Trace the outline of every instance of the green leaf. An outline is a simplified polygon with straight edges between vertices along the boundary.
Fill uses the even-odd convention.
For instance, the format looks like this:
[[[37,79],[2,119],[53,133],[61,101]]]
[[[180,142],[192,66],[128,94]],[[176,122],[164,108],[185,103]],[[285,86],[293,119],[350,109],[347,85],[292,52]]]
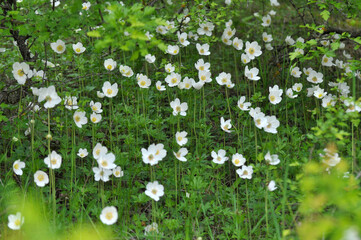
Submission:
[[[327,10],[325,10],[320,13],[320,14],[322,18],[326,21],[328,20],[330,16],[330,12]]]
[[[97,30],[93,31],[87,32],[87,35],[90,37],[95,37],[96,38],[101,37],[101,33],[100,35],[99,31],[95,31]]]

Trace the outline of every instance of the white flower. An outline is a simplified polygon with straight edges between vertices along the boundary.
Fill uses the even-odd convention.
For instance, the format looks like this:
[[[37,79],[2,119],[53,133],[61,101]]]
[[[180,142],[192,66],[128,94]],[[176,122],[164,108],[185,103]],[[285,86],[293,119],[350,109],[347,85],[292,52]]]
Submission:
[[[114,60],[110,58],[111,59],[106,59],[104,62],[104,66],[107,71],[113,71],[115,68],[117,64],[115,60],[114,62]]]
[[[97,91],[97,97],[100,98],[104,98],[105,95],[103,95],[105,94],[99,91]]]
[[[15,62],[12,66],[13,68],[12,72],[14,77],[20,85],[24,85],[28,77],[29,79],[31,75],[32,77],[33,72],[31,71],[29,66],[28,64],[24,62],[20,63],[19,62]]]
[[[323,159],[322,162],[332,167],[336,166],[341,160],[341,159],[338,154],[338,153],[331,150],[327,148],[324,149],[325,155],[321,154],[320,155],[321,158]]]
[[[47,184],[49,183],[49,179],[47,174],[45,172],[38,170],[34,175],[34,182],[35,182],[37,186],[42,187],[43,187]]]
[[[16,160],[13,164],[13,170],[16,175],[22,175],[23,173],[22,168],[26,167],[25,166],[25,163],[21,161],[20,160],[19,158],[18,160]]]
[[[268,122],[266,117],[264,113],[260,112],[261,113],[256,113],[253,118],[256,126],[257,128],[261,129],[265,127],[266,127]]]
[[[101,222],[107,225],[111,225],[115,223],[116,222],[118,218],[118,214],[117,209],[113,206],[109,206],[111,207],[105,207],[102,211],[100,217]]]
[[[175,68],[171,63],[169,63],[165,65],[165,70],[167,73],[171,73],[174,72]]]
[[[310,68],[309,73],[307,79],[307,81],[312,82],[310,83],[318,84],[323,82],[323,74],[321,72],[317,72],[311,69]]]
[[[324,66],[326,66],[330,67],[336,65],[331,61],[333,61],[333,57],[327,57],[325,54],[322,58],[322,62],[320,63]]]
[[[243,165],[241,169],[237,169],[236,172],[239,176],[240,177],[244,179],[251,179],[252,177],[253,172],[253,168],[254,167],[250,166]]]
[[[264,42],[268,43],[272,41],[273,39],[271,34],[267,34],[266,32],[263,32],[262,37]]]
[[[80,148],[78,151],[77,155],[82,158],[86,158],[84,157],[88,156],[88,152],[86,148]]]
[[[243,42],[242,40],[237,38],[238,37],[235,37],[232,42],[233,46],[236,50],[242,50],[243,46]]]
[[[209,43],[208,45],[207,43],[202,45],[198,43],[197,42],[196,47],[197,49],[199,54],[202,55],[210,55],[209,47]]]
[[[166,27],[164,26],[159,25],[158,27],[157,25],[156,32],[162,34],[163,35],[167,33],[168,31]]]
[[[101,181],[105,182],[109,181],[110,174],[111,176],[112,174],[112,170],[108,169],[104,169],[100,167],[99,168],[97,167],[93,167],[94,177],[95,181],[103,180]]]
[[[77,97],[73,96],[66,96],[64,100],[65,109],[66,108],[70,110],[74,110],[80,108],[77,105]]]
[[[251,43],[248,40],[246,43],[246,47],[245,51],[251,61],[252,60],[256,58],[254,57],[257,57],[261,55],[262,53],[261,48],[256,41],[255,41]]]
[[[188,160],[185,157],[186,154],[187,156],[188,152],[187,148],[180,148],[177,153],[173,152],[174,156],[179,160],[183,162],[185,162]]]
[[[231,119],[230,119],[226,121],[225,121],[223,117],[221,117],[220,122],[221,122],[221,126],[222,130],[226,132],[231,133],[231,130],[228,130],[232,127],[231,123]]]
[[[128,66],[120,65],[119,68],[120,73],[125,77],[129,77],[128,78],[134,75],[134,73],[132,69]]]
[[[97,160],[98,163],[101,168],[106,169],[112,169],[116,167],[116,165],[114,163],[115,159],[115,155],[112,153],[104,153],[106,154],[101,154]]]
[[[326,95],[327,95],[327,92],[324,91],[324,89],[319,88],[313,92],[313,94],[316,98],[321,99]]]
[[[285,40],[286,43],[291,46],[295,44],[295,42],[292,38],[291,36],[287,36]]]
[[[95,123],[99,123],[100,122],[102,118],[101,114],[92,113],[90,116],[90,118],[91,122]]]
[[[347,112],[355,112],[355,111],[359,112],[361,111],[361,107],[356,103],[353,101],[349,100],[345,100],[344,102],[345,106],[347,106],[348,107],[346,111]]]
[[[228,5],[229,5],[233,2],[230,0],[225,0],[225,4]]]
[[[259,69],[255,67],[249,70],[247,65],[245,68],[245,75],[249,80],[253,80],[256,81],[260,79],[260,77],[258,76],[259,70]]]
[[[56,169],[60,168],[62,161],[62,157],[54,151],[52,151],[52,153],[48,155],[49,156],[44,159],[44,162],[48,167],[52,169]]]
[[[105,146],[103,146],[99,143],[97,143],[95,147],[93,149],[93,155],[94,159],[98,159],[100,156],[101,155],[105,154],[109,151],[108,150]]]
[[[272,16],[276,15],[276,12],[273,10],[271,10],[271,12],[270,10],[268,14]]]
[[[280,5],[277,0],[270,0],[271,7],[272,6],[277,6],[275,7],[279,6],[280,6]]]
[[[242,62],[245,64],[249,63],[251,60],[247,54],[242,53],[241,58]]]
[[[181,146],[185,145],[188,141],[188,138],[186,137],[188,133],[185,131],[181,131],[183,132],[177,132],[175,136],[177,144]]]
[[[157,81],[156,84],[156,89],[159,91],[165,91],[166,90],[165,86],[162,85],[161,81]]]
[[[216,76],[216,80],[219,85],[226,85],[231,82],[231,75],[232,74],[223,72],[219,74],[217,78]]]
[[[174,45],[168,45],[167,52],[169,54],[173,55],[177,55],[179,52],[179,47],[176,45],[172,46]]]
[[[217,164],[224,164],[228,159],[228,157],[226,157],[226,151],[222,149],[220,149],[217,153],[214,151],[211,152],[211,155],[213,159],[212,161]]]
[[[91,5],[91,3],[89,2],[86,2],[82,3],[82,10],[84,10],[88,11]]]
[[[77,127],[82,128],[82,125],[86,124],[88,121],[87,117],[85,116],[86,112],[82,111],[76,111],[73,116],[74,121]]]
[[[57,41],[50,44],[52,49],[57,53],[62,54],[66,49],[65,43],[61,40],[60,39],[58,40]]]
[[[76,43],[78,44],[73,44],[72,46],[74,51],[76,54],[80,54],[84,52],[86,49],[81,42]]]
[[[292,99],[297,97],[299,95],[294,95],[292,88],[290,88],[286,90],[286,94],[289,98],[293,98]]]
[[[231,39],[234,35],[236,31],[236,29],[231,29],[231,27],[228,27],[224,30],[223,35],[224,37],[228,39]]]
[[[274,49],[273,48],[271,44],[270,43],[266,43],[268,44],[265,44],[265,48],[270,51]]]
[[[198,90],[202,88],[204,86],[205,82],[200,80],[201,81],[196,82],[193,80],[192,84],[193,88],[197,89]]]
[[[300,92],[301,91],[303,86],[302,83],[295,83],[292,87],[293,90],[297,92]]]
[[[180,83],[181,79],[181,75],[177,73],[173,72],[172,73],[168,75],[165,79],[165,80],[168,84],[169,87],[179,86],[177,85]]]
[[[184,32],[180,34],[181,33],[177,32],[178,39],[181,45],[186,46],[187,46],[191,43],[187,40],[187,33]]]
[[[40,88],[38,92],[38,102],[43,102],[41,101],[46,100],[46,102],[44,105],[45,108],[52,108],[54,107],[61,102],[61,99],[56,92],[54,86],[50,86],[47,88]]]
[[[193,34],[191,31],[188,33],[188,37],[191,39],[195,39],[193,40],[197,41],[199,37],[197,34]]]
[[[156,59],[154,55],[148,54],[145,56],[145,60],[149,63],[154,63]]]
[[[122,170],[120,166],[117,166],[117,167],[113,169],[113,175],[118,178],[123,177],[124,176],[124,172]]]
[[[144,88],[149,88],[151,84],[151,80],[145,75],[141,74],[137,74],[137,82],[139,86],[139,87]]]
[[[267,163],[271,165],[278,165],[280,162],[280,160],[277,154],[275,154],[271,155],[269,151],[268,151],[264,158]]]
[[[18,213],[17,211],[16,215],[12,215],[12,214],[8,216],[8,227],[13,230],[19,230],[23,224],[24,222],[24,218],[19,211]]]
[[[152,166],[156,164],[161,160],[159,156],[156,155],[157,149],[155,144],[151,144],[148,148],[148,149],[143,148],[141,149],[143,162]]]
[[[186,116],[186,112],[188,109],[188,104],[186,102],[182,103],[180,103],[180,101],[177,97],[175,100],[170,103],[170,105],[173,109],[173,115],[175,116],[179,114],[182,116]]]
[[[199,71],[198,74],[199,80],[205,83],[207,82],[207,83],[212,81],[211,76],[211,72],[209,71]]]
[[[333,94],[329,94],[325,96],[322,100],[322,107],[327,108],[325,107],[334,106],[336,103],[336,96],[331,95]]]
[[[150,182],[146,185],[146,189],[145,194],[155,200],[155,201],[159,201],[160,197],[164,195],[164,186],[158,183],[158,181],[153,181],[155,182]]]
[[[244,155],[240,154],[236,153],[237,154],[232,155],[232,163],[237,167],[239,167],[245,164],[246,160],[243,156]]]
[[[222,35],[222,39],[221,37],[223,43],[225,43],[227,45],[231,45],[232,43],[232,42],[226,35]]]
[[[263,128],[265,132],[276,134],[277,133],[277,129],[280,125],[279,119],[278,121],[275,116],[266,116],[267,123],[265,127],[264,125],[264,128]]]
[[[155,233],[159,233],[158,228],[158,224],[154,222],[154,223],[151,224],[146,226],[145,229],[144,235],[146,235],[150,233],[152,234]]]
[[[103,92],[106,97],[112,98],[116,96],[118,92],[118,84],[116,83],[115,82],[112,86],[111,83],[109,81],[105,81],[107,82],[104,82],[102,89]]]
[[[276,85],[272,87],[269,87],[269,99],[270,103],[274,104],[275,105],[281,102],[282,99],[283,89],[279,89],[278,85]]]
[[[264,27],[266,27],[270,26],[271,22],[271,16],[269,15],[265,16],[262,18],[262,24],[260,24]]]
[[[290,72],[291,70],[291,75],[296,78],[300,78],[300,77],[302,73],[299,68],[300,67],[296,67],[292,68],[291,66]]]
[[[101,109],[101,105],[102,106],[100,102],[95,102],[94,104],[94,101],[91,101],[89,104],[89,105],[94,113],[101,113],[104,111]]]
[[[187,90],[191,88],[193,84],[194,80],[195,79],[191,78],[185,77],[182,82],[179,83],[178,87],[181,89],[187,89]]]
[[[267,187],[269,191],[273,191],[277,189],[277,187],[275,185],[275,181],[273,180],[271,180],[268,185]]]
[[[197,29],[197,33],[200,35],[204,35],[211,36],[212,34],[212,32],[214,28],[214,24],[211,22],[204,22],[206,23],[201,23],[199,24],[199,28]]]
[[[237,103],[237,105],[241,110],[245,111],[249,111],[249,106],[250,108],[251,104],[250,102],[245,102],[246,98],[245,96],[241,96]]]
[[[343,55],[348,59],[352,59],[352,56],[349,54],[344,50],[343,51]]]
[[[261,109],[258,107],[254,108],[250,108],[250,113],[249,111],[250,117],[251,115],[253,119],[256,115],[256,114],[261,113]]]

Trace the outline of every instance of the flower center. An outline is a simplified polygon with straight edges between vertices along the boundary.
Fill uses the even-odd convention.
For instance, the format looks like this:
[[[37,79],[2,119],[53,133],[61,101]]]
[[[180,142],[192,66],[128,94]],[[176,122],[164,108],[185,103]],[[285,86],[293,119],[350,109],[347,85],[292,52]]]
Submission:
[[[154,159],[153,153],[152,155],[151,153],[148,157],[148,160],[151,161]]]
[[[324,95],[321,93],[317,95],[319,96],[318,97],[320,98]]]
[[[187,82],[185,85],[185,88],[189,88],[190,86],[189,82],[188,84]]]
[[[233,32],[232,34],[232,31],[229,31],[227,32],[228,36],[232,36]]]
[[[117,176],[121,175],[120,174],[120,171],[116,171],[115,174]]]
[[[239,103],[240,108],[242,109],[244,106],[245,105],[241,103],[240,105]]]
[[[45,100],[49,102],[53,99],[49,96],[46,96]]]
[[[235,159],[234,163],[237,165],[241,162],[240,161],[239,159]]]
[[[157,190],[155,189],[154,188],[151,192],[155,195],[157,194]]]
[[[275,96],[271,95],[273,96],[270,96],[270,100],[271,102],[275,101]]]
[[[140,83],[141,86],[145,86],[146,84],[146,83],[143,79]]]
[[[97,111],[97,107],[94,105],[93,104],[92,109],[93,111]]]
[[[252,56],[255,52],[255,49],[254,48],[250,48],[249,51],[249,52]]]
[[[204,28],[204,31],[209,31],[209,29],[206,25]]]
[[[177,158],[180,158],[181,156],[180,152],[179,152],[176,154]]]
[[[111,95],[113,91],[111,90],[113,89],[107,89],[107,94],[110,95]]]
[[[180,112],[181,111],[181,107],[179,106],[177,106],[176,109],[177,112]]]
[[[317,82],[317,77],[314,76],[312,79],[312,81]]]
[[[19,169],[19,165],[17,164],[15,164],[14,167],[14,169],[18,170]]]
[[[299,87],[297,87],[297,91],[300,91],[302,89]]]
[[[183,137],[180,136],[177,138],[179,142],[182,141]]]
[[[180,41],[182,43],[184,43],[184,38],[181,38]]]
[[[200,53],[204,54],[203,53],[205,52],[204,49],[200,49]]]
[[[323,62],[324,61],[326,64],[328,62],[328,58],[324,58]]]
[[[97,119],[98,118],[94,117],[91,119],[94,124],[97,120]]]
[[[65,48],[61,45],[58,45],[56,49],[60,52],[61,51]]]
[[[108,65],[107,68],[109,70],[113,69],[112,68],[112,65]]]
[[[177,50],[174,50],[173,53],[176,54],[177,54]]]
[[[80,121],[80,116],[75,116],[75,121],[78,122]]]
[[[41,174],[37,176],[37,178],[40,182],[44,180],[44,176],[45,175]]]
[[[200,69],[202,71],[205,69],[204,66],[201,66]]]
[[[20,219],[16,219],[14,222],[15,226],[20,226],[21,224],[21,223]]]
[[[107,212],[105,216],[105,217],[107,220],[111,220],[113,217],[113,213],[111,212]]]
[[[24,76],[25,73],[24,73],[23,69],[19,69],[18,72],[17,72],[20,77]]]
[[[176,78],[172,78],[171,81],[174,85],[177,81],[177,79]]]
[[[219,155],[216,160],[219,161],[223,160],[222,159]]]
[[[226,77],[225,79],[224,77],[222,80],[223,83],[226,83],[227,81]]]
[[[204,76],[201,76],[201,80],[204,81],[206,80],[206,76],[202,75]]]
[[[50,163],[51,161],[51,165],[56,165],[57,161],[54,157],[53,159],[51,159]]]
[[[97,154],[95,155],[99,155],[100,153],[100,149],[97,149],[95,153]]]
[[[101,164],[103,167],[107,167],[108,166],[108,162],[105,160],[104,159],[101,163]]]

